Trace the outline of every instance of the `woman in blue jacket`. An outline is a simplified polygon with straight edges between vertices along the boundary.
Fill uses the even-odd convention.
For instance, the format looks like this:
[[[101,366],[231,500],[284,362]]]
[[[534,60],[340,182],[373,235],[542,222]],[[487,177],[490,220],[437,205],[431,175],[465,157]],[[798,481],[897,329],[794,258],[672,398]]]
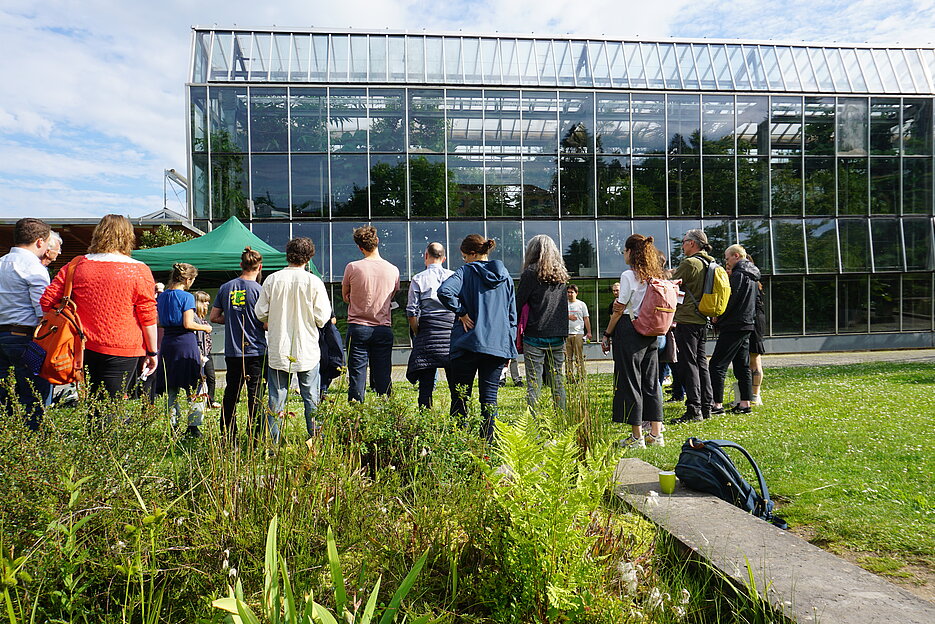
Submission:
[[[437,292],[440,302],[458,317],[452,329],[450,346],[448,382],[452,392],[451,413],[463,419],[467,413],[467,401],[471,396],[475,375],[478,379],[479,397],[483,419],[482,434],[489,442],[493,436],[497,407],[500,374],[507,361],[517,357],[514,340],[517,323],[513,282],[506,268],[501,261],[488,259],[489,252],[495,248],[496,242],[473,233],[462,241],[460,251],[466,264],[461,267],[439,287]]]

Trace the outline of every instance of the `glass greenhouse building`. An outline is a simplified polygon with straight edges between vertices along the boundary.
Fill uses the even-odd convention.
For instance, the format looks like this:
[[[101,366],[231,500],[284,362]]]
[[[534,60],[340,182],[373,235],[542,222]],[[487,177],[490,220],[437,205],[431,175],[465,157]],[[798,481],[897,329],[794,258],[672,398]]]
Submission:
[[[423,268],[421,255],[427,241],[447,242],[452,269],[461,264],[457,248],[463,236],[477,231],[497,240],[496,255],[518,276],[524,241],[543,232],[558,242],[597,328],[605,325],[611,285],[624,269],[621,244],[633,232],[652,235],[677,264],[683,231],[703,226],[719,256],[730,243],[743,243],[765,274],[771,352],[933,346],[933,246],[933,95],[935,91],[935,48],[920,48],[698,41],[625,41],[517,36],[306,30],[235,30],[194,28],[188,88],[190,208],[195,225],[206,231],[235,214],[263,239],[281,248],[291,236],[310,236],[319,250],[314,262],[330,284],[338,318],[343,314],[339,284],[346,263],[360,257],[350,230],[367,221],[379,228],[383,256],[399,267],[404,281]],[[397,342],[408,345],[405,318],[397,311]],[[405,285],[397,300],[405,307]]]

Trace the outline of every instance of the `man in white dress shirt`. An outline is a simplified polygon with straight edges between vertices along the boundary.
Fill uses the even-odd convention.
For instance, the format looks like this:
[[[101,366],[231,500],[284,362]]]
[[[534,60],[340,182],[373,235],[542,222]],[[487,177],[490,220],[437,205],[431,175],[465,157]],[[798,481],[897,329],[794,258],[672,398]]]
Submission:
[[[320,396],[320,366],[319,329],[331,319],[332,309],[324,284],[321,279],[307,270],[308,263],[315,254],[314,243],[308,238],[293,238],[286,246],[288,267],[274,273],[266,278],[256,304],[255,311],[257,318],[268,325],[269,401],[270,412],[268,418],[269,432],[274,441],[279,442],[281,420],[285,407],[292,374],[296,372],[304,405],[307,433],[310,438],[317,433],[318,426],[314,417]]]

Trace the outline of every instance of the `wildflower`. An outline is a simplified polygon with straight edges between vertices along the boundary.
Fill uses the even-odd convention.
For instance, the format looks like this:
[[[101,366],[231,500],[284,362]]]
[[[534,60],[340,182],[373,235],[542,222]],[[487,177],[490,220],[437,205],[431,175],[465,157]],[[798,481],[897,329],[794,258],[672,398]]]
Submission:
[[[685,617],[686,613],[686,609],[680,605],[674,605],[672,609],[675,616],[680,619]]]
[[[621,580],[629,594],[635,594],[638,587],[638,573],[637,568],[638,567],[627,561],[622,560],[617,564],[617,569],[620,574]]]
[[[648,602],[649,607],[653,609],[657,609],[663,606],[664,601],[662,593],[660,592],[658,588],[655,587],[651,590]]]
[[[683,605],[688,605],[690,597],[690,593],[687,589],[683,588],[681,590],[680,603]]]
[[[237,576],[238,572],[236,568],[235,567],[231,567],[228,574],[229,578],[233,578]]]
[[[421,451],[421,457],[425,457],[431,452],[425,447],[423,447]]]
[[[653,507],[659,505],[659,497],[657,492],[651,490],[648,492],[647,499],[647,505]]]

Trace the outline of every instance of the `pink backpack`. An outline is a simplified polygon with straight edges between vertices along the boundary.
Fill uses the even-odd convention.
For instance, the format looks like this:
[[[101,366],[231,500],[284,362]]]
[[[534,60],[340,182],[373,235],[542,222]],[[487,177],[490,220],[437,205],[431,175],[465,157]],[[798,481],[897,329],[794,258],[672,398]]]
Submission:
[[[646,336],[658,336],[665,335],[672,325],[676,308],[678,301],[679,281],[653,278],[647,281],[647,286],[645,294],[639,309],[639,316],[632,321],[634,329],[640,334]]]

